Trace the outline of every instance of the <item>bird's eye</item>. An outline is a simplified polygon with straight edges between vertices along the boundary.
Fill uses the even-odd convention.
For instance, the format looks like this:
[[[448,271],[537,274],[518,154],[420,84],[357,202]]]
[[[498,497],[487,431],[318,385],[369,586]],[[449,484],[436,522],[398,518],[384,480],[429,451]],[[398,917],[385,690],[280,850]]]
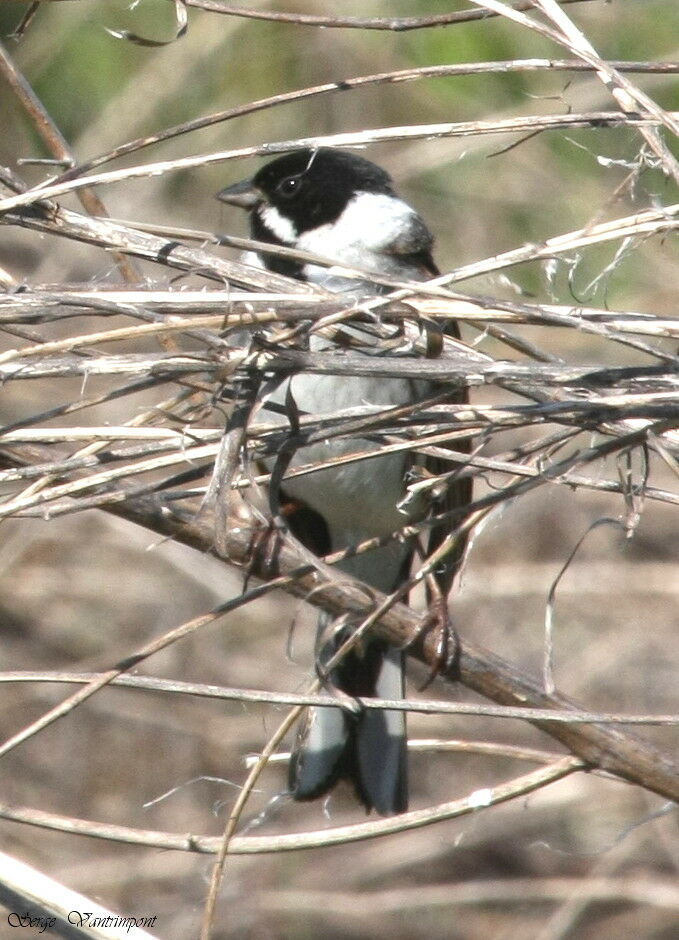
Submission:
[[[302,180],[300,176],[291,176],[281,181],[276,188],[278,194],[288,199],[294,197],[300,190]]]

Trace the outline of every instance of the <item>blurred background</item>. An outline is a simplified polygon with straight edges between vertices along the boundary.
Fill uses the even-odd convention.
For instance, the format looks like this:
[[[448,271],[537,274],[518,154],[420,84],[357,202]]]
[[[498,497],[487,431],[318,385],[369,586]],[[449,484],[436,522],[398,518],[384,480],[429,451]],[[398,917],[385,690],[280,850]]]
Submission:
[[[285,855],[232,857],[227,865],[217,937],[323,937],[532,938],[676,938],[679,903],[670,889],[679,869],[679,820],[657,797],[600,774],[579,774],[517,803],[384,841]],[[406,33],[316,28],[228,17],[190,8],[187,35],[160,48],[143,47],[110,34],[125,29],[153,40],[172,39],[174,5],[158,0],[44,3],[21,39],[11,37],[28,4],[0,4],[2,42],[81,161],[171,125],[263,97],[345,78],[423,65],[568,56],[529,30],[496,19]],[[244,757],[261,749],[282,715],[266,708],[107,689],[2,760],[3,802],[147,829],[219,834],[244,773]],[[0,545],[0,624],[4,669],[92,670],[109,667],[145,642],[241,591],[241,579],[216,561],[99,512],[48,520],[4,520]],[[675,188],[657,169],[639,164],[640,136],[622,128],[543,133],[507,150],[517,136],[488,136],[375,145],[364,154],[387,168],[437,236],[436,258],[443,271],[609,218],[677,201]],[[632,538],[612,524],[590,530],[557,590],[555,612],[556,678],[559,688],[589,710],[676,713],[679,620],[676,517],[666,504],[647,502]],[[115,167],[304,136],[403,124],[500,119],[520,115],[617,110],[599,79],[584,73],[552,71],[432,79],[339,92],[253,114],[173,140],[114,163]],[[453,611],[457,630],[525,669],[540,669],[547,593],[571,551],[596,520],[626,515],[621,496],[544,486],[495,514],[475,539]],[[0,847],[126,915],[158,915],[157,935],[169,940],[197,936],[211,858],[118,845],[1,822]],[[143,672],[223,685],[299,691],[312,663],[313,612],[281,595],[238,612],[150,659]],[[502,276],[466,281],[459,288],[477,293],[677,316],[677,238],[675,234],[625,244],[609,243],[548,265],[518,266]],[[218,189],[253,172],[257,161],[235,162],[125,182],[99,190],[113,218],[244,235],[244,219],[212,198]],[[565,8],[606,60],[676,61],[679,56],[679,7],[671,0],[595,0]],[[0,266],[27,284],[119,284],[113,259],[100,250],[7,226],[0,229]],[[455,798],[520,774],[535,765],[508,759],[453,752],[412,756],[413,808]],[[351,793],[338,789],[327,805],[271,801],[285,789],[285,771],[279,764],[266,772],[251,808],[251,835],[312,829],[363,819]],[[410,723],[411,736],[506,742],[559,751],[554,742],[522,722],[417,716]],[[52,170],[18,162],[48,155],[7,86],[0,78],[0,160],[34,185]],[[631,363],[641,355],[579,333],[525,328],[521,334],[574,361]],[[6,424],[78,395],[78,383],[24,382],[2,391],[0,417]],[[4,685],[1,690],[0,733],[6,738],[63,696],[63,689]],[[426,15],[468,8],[464,2],[343,2],[342,16]],[[677,75],[640,75],[634,79],[665,108],[679,110]],[[142,396],[86,412],[92,423],[120,423],[155,399]],[[332,15],[338,8],[328,2],[256,2],[255,8]],[[677,730],[651,728],[642,735],[676,754]],[[167,271],[146,262],[139,267],[148,284],[168,285]],[[670,469],[653,465],[650,483],[677,489]],[[618,478],[613,460],[590,469],[601,479]],[[523,441],[519,432],[490,446],[487,455]],[[499,353],[492,340],[469,333],[482,350]],[[498,401],[498,390],[478,392],[476,401]],[[411,694],[426,677],[413,667]],[[17,339],[3,335],[1,348],[14,348]],[[434,684],[427,695],[452,695]],[[285,649],[294,623],[292,657]],[[455,699],[474,700],[460,688]]]

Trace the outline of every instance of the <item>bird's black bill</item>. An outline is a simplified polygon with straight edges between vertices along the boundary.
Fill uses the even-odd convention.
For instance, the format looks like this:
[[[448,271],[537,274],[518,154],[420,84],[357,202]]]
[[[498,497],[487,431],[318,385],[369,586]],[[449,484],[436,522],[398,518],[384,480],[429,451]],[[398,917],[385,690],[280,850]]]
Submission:
[[[261,200],[262,195],[251,180],[244,180],[226,187],[217,193],[216,198],[229,204],[237,206],[246,209],[251,209]]]

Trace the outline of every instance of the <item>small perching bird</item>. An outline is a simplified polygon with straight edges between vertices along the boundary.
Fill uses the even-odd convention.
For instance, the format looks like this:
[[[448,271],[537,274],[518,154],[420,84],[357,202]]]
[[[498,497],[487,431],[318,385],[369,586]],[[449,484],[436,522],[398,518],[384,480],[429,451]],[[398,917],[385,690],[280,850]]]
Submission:
[[[433,236],[420,216],[394,192],[391,178],[383,169],[359,156],[327,147],[290,152],[263,166],[252,179],[226,187],[217,198],[249,211],[251,238],[273,245],[297,249],[341,265],[400,280],[423,281],[439,274],[432,257]],[[364,806],[386,816],[406,810],[408,803],[405,712],[393,710],[364,709],[356,714],[338,707],[311,708],[290,763],[289,788],[295,800],[308,800],[325,794],[341,777],[351,780]],[[410,520],[398,507],[404,495],[410,456],[401,451],[321,470],[283,482],[285,495],[304,508],[304,525],[296,527],[294,513],[289,519],[292,532],[317,554],[340,550],[373,537],[390,535]],[[299,374],[290,381],[296,406],[302,413],[323,414],[364,405],[388,408],[421,402],[443,391],[442,387],[420,380]],[[332,686],[351,696],[397,699],[404,697],[404,653],[372,636],[355,647],[329,675]],[[393,540],[379,548],[342,561],[337,567],[382,592],[390,593],[408,579],[414,551],[413,543]],[[320,284],[326,289],[366,296],[381,290],[369,281],[356,281],[324,265],[263,252],[247,253],[246,261],[291,277]],[[376,440],[337,439],[302,447],[292,458],[292,467],[358,451],[380,450]],[[320,616],[317,660],[322,668],[348,634],[346,625],[334,631],[332,617]],[[461,560],[464,545],[456,545],[435,575],[445,600]],[[462,507],[470,501],[470,480],[460,479],[447,488],[444,508]],[[448,532],[440,527],[433,529],[428,549],[439,546]],[[466,399],[465,391],[454,387],[445,400],[458,403]],[[452,323],[447,335],[460,336]]]

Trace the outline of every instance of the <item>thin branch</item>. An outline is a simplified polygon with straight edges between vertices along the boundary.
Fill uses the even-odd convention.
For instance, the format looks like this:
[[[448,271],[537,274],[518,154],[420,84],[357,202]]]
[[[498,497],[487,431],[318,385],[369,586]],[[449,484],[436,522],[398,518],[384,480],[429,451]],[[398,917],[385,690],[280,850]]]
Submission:
[[[74,166],[77,162],[65,139],[35,93],[0,42],[0,71],[31,121],[33,126],[46,145],[52,156]],[[99,196],[90,189],[79,190],[78,196],[83,207],[89,214],[96,216],[107,216],[106,208]],[[133,262],[123,255],[114,255],[121,276],[129,283],[136,283],[141,277]]]
[[[283,12],[240,7],[227,6],[219,0],[185,0],[188,6],[223,15],[322,28],[335,28],[369,30],[384,30],[398,32],[446,26],[487,19],[499,14],[490,8],[418,17],[345,17]],[[512,7],[517,10],[532,9],[532,0],[516,0]],[[591,0],[559,0],[565,4],[583,2],[591,2]]]
[[[533,0],[533,5],[541,9],[556,26],[563,36],[563,44],[577,55],[597,68],[597,74],[623,111],[632,114],[640,110],[644,110],[655,117],[676,136],[679,135],[679,122],[627,78],[618,72],[606,61],[602,60],[592,45],[559,6],[556,0]],[[679,163],[672,152],[662,139],[657,128],[640,127],[640,132],[652,152],[656,154],[665,173],[679,185]]]
[[[424,66],[364,76],[352,77],[278,94],[210,114],[124,143],[105,153],[77,164],[57,177],[56,183],[77,178],[99,166],[150,146],[240,117],[278,106],[307,100],[323,95],[339,93],[372,85],[395,84],[430,78],[455,77],[482,74],[503,74],[517,72],[596,72],[596,67],[578,59],[546,59],[533,58],[500,61]],[[623,61],[611,60],[608,65],[622,73],[659,74],[673,75],[679,73],[679,62]]]
[[[347,844],[428,826],[441,821],[475,813],[481,808],[499,804],[538,790],[584,768],[583,763],[575,758],[567,757],[539,769],[492,788],[485,788],[461,799],[393,817],[354,825],[325,829],[315,832],[294,833],[281,836],[261,837],[249,836],[232,838],[229,853],[233,855],[296,851],[333,845]],[[29,808],[0,803],[0,817],[40,827],[114,841],[172,850],[216,854],[222,842],[221,837],[142,830],[68,817]]]
[[[0,200],[0,214],[89,186],[108,184],[213,165],[237,159],[280,154],[303,148],[336,147],[359,148],[378,142],[476,136],[580,128],[653,127],[662,122],[654,116],[605,111],[559,115],[537,115],[486,121],[455,122],[375,128],[358,131],[272,142],[256,146],[220,151],[188,157],[143,164],[118,170],[99,173],[61,183],[47,182],[26,192]],[[668,112],[672,119],[679,118],[679,112]]]
[[[255,704],[346,708],[345,704],[329,694],[272,692],[252,689],[234,688],[140,675],[121,674],[107,681],[105,685],[135,690],[192,696],[223,701],[237,701]],[[394,710],[427,715],[443,714],[477,716],[514,720],[525,720],[526,708],[424,699],[403,699],[393,700],[356,697],[356,702],[365,710]],[[579,711],[575,710],[531,709],[531,717],[545,721],[590,724],[594,723],[648,726],[673,726],[679,724],[679,715],[627,714]],[[25,683],[48,684],[94,684],[108,674],[52,671],[14,670],[0,673],[0,684]],[[457,750],[463,745],[458,743],[447,747]],[[549,761],[561,757],[550,752]],[[429,745],[419,744],[421,750]],[[491,747],[507,747],[503,744]]]

